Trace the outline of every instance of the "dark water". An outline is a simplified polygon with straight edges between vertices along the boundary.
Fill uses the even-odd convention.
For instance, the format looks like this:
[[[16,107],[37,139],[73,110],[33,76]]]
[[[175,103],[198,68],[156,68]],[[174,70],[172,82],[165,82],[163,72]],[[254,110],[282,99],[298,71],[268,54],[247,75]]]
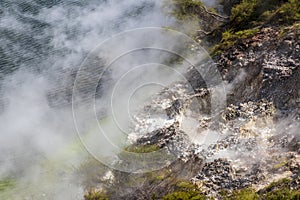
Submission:
[[[87,34],[92,31],[98,32],[100,36],[102,29],[107,28],[98,26],[93,27],[94,30],[88,30],[75,24],[68,24],[68,20],[85,15],[89,10],[93,12],[100,6],[104,7],[104,4],[109,1],[86,1],[54,0],[16,1],[2,0],[0,4],[0,17],[1,21],[0,30],[0,71],[1,77],[20,68],[33,68],[36,70],[43,70],[51,64],[46,65],[42,62],[52,57],[65,55],[75,49],[64,46],[57,46],[52,43],[57,34],[66,35],[61,40],[73,41]],[[119,27],[127,20],[143,12],[143,9],[148,9],[153,7],[153,3],[141,2],[143,3],[137,3],[134,7],[126,8],[120,12],[116,18],[112,19],[111,23],[114,27],[108,27],[116,30]],[[60,19],[55,19],[56,16],[47,16],[47,12],[53,10],[61,10]],[[59,26],[58,22],[62,24],[66,27],[60,27],[61,33],[57,33],[55,28]]]
[[[160,27],[169,25],[169,20],[161,10],[161,0],[128,0],[124,1],[114,0],[91,0],[87,1],[71,0],[0,0],[0,131],[0,179],[12,176],[17,180],[32,182],[37,181],[38,186],[40,180],[47,181],[42,174],[36,175],[36,171],[49,172],[48,167],[40,169],[40,164],[46,160],[52,160],[56,155],[60,155],[57,150],[66,148],[70,142],[75,140],[74,126],[70,104],[73,83],[78,69],[86,55],[101,42],[122,31],[130,29],[151,26]],[[35,199],[44,199],[39,196],[45,192],[53,191],[54,197],[49,199],[75,199],[72,197],[63,195],[62,193],[69,195],[73,193],[61,188],[68,187],[69,181],[63,182],[59,181],[46,183],[47,188],[37,192],[33,191],[37,195]],[[14,199],[24,199],[27,194],[27,182],[18,193],[23,198],[11,198]],[[30,178],[35,176],[36,180]],[[75,187],[72,191],[79,189]]]
[[[2,93],[3,89],[2,85],[6,80],[9,75],[19,71],[25,71],[30,73],[34,73],[38,77],[42,76],[51,82],[53,91],[49,93],[50,99],[50,104],[56,105],[70,103],[70,93],[69,88],[73,83],[78,67],[88,52],[92,49],[100,42],[114,34],[124,30],[146,26],[162,26],[167,24],[163,15],[158,8],[159,4],[158,1],[137,1],[93,0],[88,1],[68,0],[2,0],[0,4],[0,89]],[[20,84],[24,80],[19,80]],[[3,96],[0,100],[3,101]]]

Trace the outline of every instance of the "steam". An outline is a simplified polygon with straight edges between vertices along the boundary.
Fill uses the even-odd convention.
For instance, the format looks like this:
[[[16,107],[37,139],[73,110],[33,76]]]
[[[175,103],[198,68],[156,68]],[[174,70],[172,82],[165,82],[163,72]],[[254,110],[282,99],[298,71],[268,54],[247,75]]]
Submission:
[[[71,93],[77,70],[89,52],[106,39],[117,33],[134,28],[168,26],[172,21],[161,11],[161,1],[132,0],[120,1],[115,0],[80,2],[70,0],[59,3],[50,2],[46,6],[29,0],[28,6],[8,1],[5,5],[1,18],[0,30],[7,33],[0,42],[8,62],[1,69],[1,83],[3,109],[0,118],[1,137],[0,142],[0,180],[12,176],[17,182],[13,189],[2,194],[3,198],[12,196],[16,199],[29,198],[41,199],[45,198],[56,199],[81,199],[83,190],[76,180],[73,172],[87,156],[88,154],[78,140],[74,125],[71,104]],[[134,65],[149,55],[140,53],[135,55],[141,56],[138,62],[135,56],[127,57],[121,62],[123,67],[113,72],[112,77],[115,81]],[[117,45],[108,57],[118,56],[118,48],[128,48],[132,44],[132,40]],[[100,110],[107,108],[103,95],[98,104]],[[151,43],[145,38],[137,38],[134,43],[145,42]],[[81,115],[86,118],[91,117],[83,111]],[[110,83],[103,82],[103,87],[109,87]],[[11,66],[15,66],[16,70],[12,72]],[[104,143],[102,149],[106,148]]]
[[[144,45],[165,46],[176,49],[181,43],[158,33],[147,36],[147,29],[144,35],[134,35],[130,37],[119,38],[111,43],[105,43],[99,50],[98,45],[122,31],[147,27],[167,27],[173,23],[173,19],[166,15],[162,8],[162,0],[128,0],[124,1],[114,0],[93,0],[86,2],[71,0],[66,0],[59,3],[52,1],[43,4],[35,1],[27,1],[27,5],[20,4],[9,0],[2,6],[3,10],[0,14],[0,31],[3,36],[0,40],[1,47],[0,51],[1,102],[3,108],[0,115],[0,128],[1,132],[0,143],[0,179],[11,177],[18,181],[12,190],[0,194],[0,198],[12,197],[16,199],[32,198],[37,199],[83,199],[83,189],[75,179],[79,178],[72,172],[90,155],[78,139],[77,131],[86,136],[87,142],[99,139],[97,123],[89,119],[95,119],[92,108],[87,105],[77,106],[82,121],[75,121],[80,128],[76,130],[74,124],[71,102],[74,83],[78,90],[78,95],[75,99],[75,106],[86,101],[91,101],[90,93],[94,94],[96,87],[88,87],[98,82],[102,67],[108,64],[107,61],[117,57],[128,50]],[[99,95],[95,103],[97,119],[105,131],[112,134],[107,136],[113,141],[118,142],[119,136],[109,123],[112,119],[111,104],[108,100],[115,91],[116,95],[112,103],[119,114],[116,119],[121,122],[120,127],[128,131],[126,125],[133,116],[123,108],[128,106],[122,103],[130,99],[129,106],[133,110],[150,96],[163,88],[160,84],[145,90],[148,92],[139,91],[139,87],[146,78],[150,82],[162,82],[164,86],[179,80],[186,81],[181,76],[182,71],[175,66],[175,71],[157,63],[167,64],[167,59],[171,57],[170,53],[144,49],[121,57],[111,64],[111,69],[106,71],[109,79],[102,79],[99,88]],[[94,147],[106,155],[112,151],[111,145],[101,141]],[[194,119],[186,119],[187,123],[182,129],[195,133],[189,128],[199,123]],[[78,76],[78,70],[90,67],[91,71],[86,71]],[[242,72],[236,81],[242,81],[245,76]],[[213,5],[216,1],[204,1],[209,5]],[[232,85],[228,84],[228,91],[232,90]],[[134,69],[134,73],[125,74]],[[152,64],[153,59],[158,62]],[[292,129],[299,130],[299,126]]]

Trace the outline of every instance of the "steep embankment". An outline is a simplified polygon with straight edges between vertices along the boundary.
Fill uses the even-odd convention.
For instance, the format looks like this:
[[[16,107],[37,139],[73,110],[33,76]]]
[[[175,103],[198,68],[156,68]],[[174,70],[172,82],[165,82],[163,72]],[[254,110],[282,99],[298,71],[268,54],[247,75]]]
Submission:
[[[299,24],[295,18],[291,20],[285,11],[291,5],[286,5],[282,2],[270,9],[256,10],[265,4],[261,1],[254,5],[252,1],[223,1],[231,4],[233,9],[225,10],[228,14],[232,12],[229,22],[221,25],[219,29],[207,35],[214,42],[220,40],[212,50],[215,63],[205,63],[205,65],[216,65],[223,79],[227,93],[227,107],[221,111],[220,118],[217,122],[209,115],[211,91],[204,83],[197,71],[192,69],[188,72],[187,76],[196,93],[193,100],[184,94],[189,93],[185,84],[179,83],[163,91],[158,98],[147,105],[147,109],[155,112],[159,106],[165,110],[169,118],[169,123],[135,140],[127,150],[138,153],[145,153],[163,149],[170,155],[178,156],[169,166],[162,169],[144,174],[129,174],[107,169],[103,166],[97,166],[99,170],[110,171],[112,179],[98,179],[88,185],[89,190],[84,198],[89,199],[205,199],[209,197],[217,199],[299,199],[300,139],[299,135],[300,125],[300,30]],[[197,100],[202,106],[202,114],[197,116],[193,115],[193,104]],[[176,99],[171,100],[167,98],[169,89],[176,93]],[[184,4],[194,12],[198,7],[194,4]],[[244,8],[250,9],[249,16],[242,12]],[[142,124],[140,129],[147,130],[148,124]],[[90,171],[82,169],[87,176]],[[264,13],[265,19],[258,18]],[[289,1],[290,4],[298,4],[294,1]],[[279,23],[274,23],[275,18]],[[153,158],[153,164],[157,159]],[[221,32],[222,40],[219,39]]]

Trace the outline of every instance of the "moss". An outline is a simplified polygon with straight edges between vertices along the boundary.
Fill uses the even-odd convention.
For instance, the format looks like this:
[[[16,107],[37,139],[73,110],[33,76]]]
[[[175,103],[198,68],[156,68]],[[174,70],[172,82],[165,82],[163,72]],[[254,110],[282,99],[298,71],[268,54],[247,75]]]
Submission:
[[[155,145],[132,145],[125,148],[126,151],[134,153],[150,153],[156,151],[160,149],[159,146],[154,144]]]
[[[86,194],[84,195],[84,199],[87,200],[106,200],[110,199],[106,196],[106,194],[100,191],[92,190],[91,190]]]
[[[275,188],[278,188],[287,187],[288,184],[292,182],[292,180],[287,178],[284,178],[275,182],[273,182],[267,186],[264,190],[267,191],[269,191]]]
[[[236,30],[248,29],[258,25],[261,25],[266,23],[277,24],[291,24],[295,22],[300,20],[300,0],[289,0],[288,2],[284,1],[276,0],[242,0],[241,2],[233,7],[231,11],[231,22]]]
[[[263,199],[270,200],[299,200],[300,198],[300,192],[298,191],[294,191],[287,188],[283,188],[267,193],[266,196],[265,194]]]
[[[286,160],[284,160],[274,165],[273,169],[276,170],[277,170],[287,165],[288,163],[288,161]]]
[[[237,22],[235,23],[240,23],[244,22],[245,23],[250,21],[257,5],[257,0],[244,0],[239,4],[238,4],[232,8],[231,13],[231,20]]]
[[[258,200],[259,198],[258,194],[256,194],[255,190],[250,188],[248,188],[244,189],[235,191],[230,195],[224,198],[226,200],[242,200],[240,199],[247,200]]]
[[[228,30],[224,32],[223,33],[221,42],[215,45],[210,51],[213,56],[221,53],[222,51],[227,49],[231,47],[237,43],[240,40],[252,37],[253,36],[260,31],[259,30],[258,28],[253,28],[255,29],[249,29],[235,32],[232,30]]]
[[[4,178],[6,179],[0,180],[0,192],[7,191],[5,190],[12,189],[15,185],[15,181],[13,179],[9,178]]]
[[[197,0],[172,0],[172,4],[174,7],[174,8],[171,14],[177,18],[177,19],[181,20],[189,18],[193,18],[196,17],[199,12],[202,8],[203,4],[201,1]]]
[[[183,200],[202,200],[207,199],[207,197],[201,193],[195,185],[190,182],[186,181],[182,181],[178,180],[175,184],[175,190],[172,192],[162,197],[163,200],[174,200],[178,199]]]
[[[290,179],[285,178],[278,181],[272,183],[268,186],[259,192],[260,194],[260,199],[273,200],[279,200],[283,199],[288,200],[296,200],[300,199],[300,191],[292,190],[291,190],[289,186],[292,182],[292,180]]]
[[[179,188],[186,189],[195,189],[195,187],[192,183],[184,181],[181,181],[177,183],[177,185]]]
[[[283,4],[279,9],[279,13],[281,14],[281,22],[285,23],[292,24],[295,22],[300,20],[300,1],[298,0],[289,0],[288,3]]]
[[[164,200],[203,200],[208,199],[203,195],[202,195],[195,191],[181,191],[177,192],[174,192],[167,195],[162,198]]]

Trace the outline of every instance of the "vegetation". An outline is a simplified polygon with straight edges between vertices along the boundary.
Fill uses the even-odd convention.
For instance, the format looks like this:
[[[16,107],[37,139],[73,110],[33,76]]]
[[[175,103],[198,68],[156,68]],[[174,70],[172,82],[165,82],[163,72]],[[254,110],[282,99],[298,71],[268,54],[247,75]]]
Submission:
[[[203,200],[207,199],[205,195],[201,194],[195,185],[194,185],[189,182],[181,181],[176,184],[176,188],[174,192],[168,194],[162,197],[163,200],[199,200]]]
[[[184,31],[192,36],[198,33],[202,33],[206,34],[211,31],[217,28],[223,21],[228,18],[222,16],[213,8],[208,8],[199,0],[168,0],[171,4],[172,9],[171,14],[173,16],[178,20],[179,27],[183,27]]]
[[[87,194],[84,195],[84,199],[87,200],[107,200],[109,199],[103,192],[94,190],[90,190]]]
[[[198,23],[197,27],[193,27],[194,31],[191,35],[198,34],[200,38],[204,38],[210,41],[211,51],[212,55],[216,55],[220,53],[224,50],[231,47],[238,41],[252,36],[259,31],[260,27],[269,25],[284,26],[291,25],[299,21],[300,21],[300,0],[242,0],[230,1],[230,2],[223,0],[220,2],[230,11],[224,12],[230,15],[228,20],[219,14],[212,8],[206,8],[202,2],[197,0],[171,0],[173,6],[172,15],[182,23],[191,23],[192,21]]]
[[[292,180],[284,178],[276,182],[271,183],[270,185],[261,190],[257,192],[253,189],[252,188],[248,188],[240,190],[233,191],[231,195],[226,191],[222,191],[220,194],[224,200],[241,200],[239,199],[248,200],[299,200],[300,198],[300,191],[298,190],[291,190],[289,186],[290,183],[292,183]]]
[[[2,192],[9,189],[13,188],[15,184],[15,181],[14,180],[9,178],[4,178],[6,179],[0,180],[0,192]]]
[[[271,183],[271,184],[259,192],[260,194],[261,199],[272,200],[279,200],[283,199],[288,200],[299,200],[300,198],[300,191],[295,190],[291,190],[289,185],[292,183],[292,180],[285,178],[275,182]]]
[[[287,1],[279,0],[242,0],[241,2],[233,7],[231,11],[231,22],[235,29],[244,29],[251,28],[255,26],[266,24],[266,23],[273,24],[279,23],[280,24],[291,24],[296,21],[300,20],[300,2],[297,0],[291,0]]]
[[[224,50],[229,48],[233,46],[239,41],[253,36],[260,31],[259,30],[258,28],[257,28],[253,28],[255,29],[249,29],[235,32],[232,30],[228,30],[222,33],[222,40],[211,49],[212,55],[215,55],[220,53]]]
[[[259,198],[258,194],[254,190],[250,188],[248,188],[244,189],[235,191],[230,195],[225,196],[224,200],[242,200],[240,199],[247,200],[258,200]]]
[[[284,27],[295,24],[299,27],[300,15],[300,0],[232,0],[231,7],[228,13],[230,16],[227,20],[212,9],[206,8],[200,0],[171,0],[173,9],[172,14],[181,24],[197,21],[197,27],[193,30],[198,34],[201,29],[205,36],[211,39],[213,47],[211,53],[216,55],[238,43],[240,41],[252,37],[259,32],[262,27],[271,25],[279,28],[284,36]],[[85,173],[89,173],[86,183],[91,188],[96,187],[102,184],[104,191],[90,190],[85,196],[85,200],[100,200],[119,197],[127,194],[131,191],[130,197],[138,199],[145,199],[149,198],[154,199],[174,200],[179,199],[183,200],[192,199],[196,200],[208,199],[197,186],[188,181],[194,174],[187,175],[183,168],[190,170],[197,165],[195,162],[187,163],[174,162],[172,165],[164,169],[143,174],[133,174],[111,170],[114,176],[116,181],[112,183],[106,183],[101,179],[108,169],[103,166],[99,166],[89,163],[83,167]],[[221,199],[228,200],[275,200],[279,199],[296,200],[300,199],[300,191],[291,189],[292,180],[288,179],[283,179],[273,183],[260,191],[256,191],[252,188],[246,188],[233,191],[225,190],[220,193]],[[133,161],[137,158],[145,156],[143,153],[149,153],[157,151],[161,148],[156,145],[132,145],[125,148],[127,154],[122,152],[118,157]],[[273,167],[278,169],[284,166],[287,162],[283,161]],[[160,158],[153,156],[153,163],[160,161]],[[195,172],[200,170],[194,168]],[[126,165],[130,163],[122,162]],[[129,153],[137,153],[137,155]]]
[[[284,188],[280,189],[270,192],[263,196],[266,197],[263,199],[270,200],[299,200],[300,198],[300,192],[298,191],[294,191],[290,190],[287,188]]]
[[[197,16],[202,9],[203,8],[203,4],[201,1],[193,0],[173,0],[172,4],[174,7],[174,11],[173,9],[172,13],[176,18],[183,20],[182,19],[192,18]]]
[[[136,153],[150,153],[156,151],[160,149],[158,145],[132,145],[125,148],[125,150],[129,152]]]
[[[213,38],[217,40],[214,46],[211,50],[212,55],[216,55],[220,53],[224,50],[236,44],[239,40],[247,38],[252,36],[257,33],[262,26],[274,25],[277,26],[285,26],[293,24],[300,21],[300,1],[296,0],[290,0],[286,1],[282,0],[240,0],[236,4],[232,4],[232,8],[230,10],[230,21],[220,26],[216,30],[217,32],[221,32],[221,39]]]

